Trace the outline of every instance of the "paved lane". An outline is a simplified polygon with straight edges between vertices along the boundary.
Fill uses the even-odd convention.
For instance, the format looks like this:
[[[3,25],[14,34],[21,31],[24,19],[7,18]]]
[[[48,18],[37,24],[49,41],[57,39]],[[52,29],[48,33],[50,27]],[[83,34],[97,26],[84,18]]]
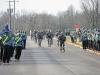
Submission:
[[[42,45],[42,47],[38,47],[38,45],[33,42],[35,41],[31,41],[30,38],[31,37],[28,37],[26,50],[23,50],[22,53],[20,62],[14,62],[14,58],[11,59],[13,60],[9,63],[12,65],[1,65],[0,68],[0,75],[100,75],[100,56],[84,51],[83,50],[70,45],[66,44],[66,52],[64,53],[60,53],[60,51],[58,47],[57,48],[57,43],[55,39],[54,41],[54,45],[51,46],[53,47],[48,47],[47,42],[46,40],[43,40]]]

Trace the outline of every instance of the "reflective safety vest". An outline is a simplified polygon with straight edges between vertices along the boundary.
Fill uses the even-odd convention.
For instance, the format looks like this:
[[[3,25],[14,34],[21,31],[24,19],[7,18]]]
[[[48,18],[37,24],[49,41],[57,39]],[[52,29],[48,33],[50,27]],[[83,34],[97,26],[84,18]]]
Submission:
[[[4,44],[8,39],[8,36],[6,36],[6,37],[3,41],[2,43]]]
[[[15,43],[18,44],[19,40],[20,42],[21,37],[17,39]]]

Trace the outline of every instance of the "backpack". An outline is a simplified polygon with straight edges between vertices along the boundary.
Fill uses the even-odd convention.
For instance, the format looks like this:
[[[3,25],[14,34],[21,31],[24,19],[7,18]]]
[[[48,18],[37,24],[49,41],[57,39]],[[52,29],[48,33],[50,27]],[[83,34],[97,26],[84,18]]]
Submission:
[[[48,35],[46,36],[51,37],[51,34],[49,33],[46,34]]]
[[[60,39],[62,41],[66,41],[66,37],[65,36],[61,36]]]

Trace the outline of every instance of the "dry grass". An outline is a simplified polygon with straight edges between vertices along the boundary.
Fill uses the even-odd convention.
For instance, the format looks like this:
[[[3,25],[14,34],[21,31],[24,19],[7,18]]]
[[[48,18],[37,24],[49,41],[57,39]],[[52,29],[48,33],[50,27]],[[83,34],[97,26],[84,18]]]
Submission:
[[[79,39],[77,37],[77,42],[73,44],[79,45],[77,46],[82,46],[82,42],[79,42]],[[66,41],[72,43],[71,40],[70,36],[66,36],[67,41],[66,39]]]

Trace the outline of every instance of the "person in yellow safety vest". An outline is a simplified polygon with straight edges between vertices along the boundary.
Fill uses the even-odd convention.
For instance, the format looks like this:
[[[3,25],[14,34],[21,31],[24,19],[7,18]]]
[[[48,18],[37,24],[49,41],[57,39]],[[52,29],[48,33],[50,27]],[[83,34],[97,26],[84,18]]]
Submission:
[[[4,32],[5,35],[4,40],[3,38],[2,42],[4,46],[4,48],[3,61],[4,65],[6,65],[6,59],[7,61],[7,65],[11,65],[9,64],[10,56],[10,47],[11,43],[12,43],[10,35],[9,37],[9,32],[7,31]]]
[[[24,46],[24,42],[23,42],[21,34],[19,34],[15,39],[15,45],[16,51],[15,58],[15,62],[20,61],[20,57],[22,52],[22,50]]]

